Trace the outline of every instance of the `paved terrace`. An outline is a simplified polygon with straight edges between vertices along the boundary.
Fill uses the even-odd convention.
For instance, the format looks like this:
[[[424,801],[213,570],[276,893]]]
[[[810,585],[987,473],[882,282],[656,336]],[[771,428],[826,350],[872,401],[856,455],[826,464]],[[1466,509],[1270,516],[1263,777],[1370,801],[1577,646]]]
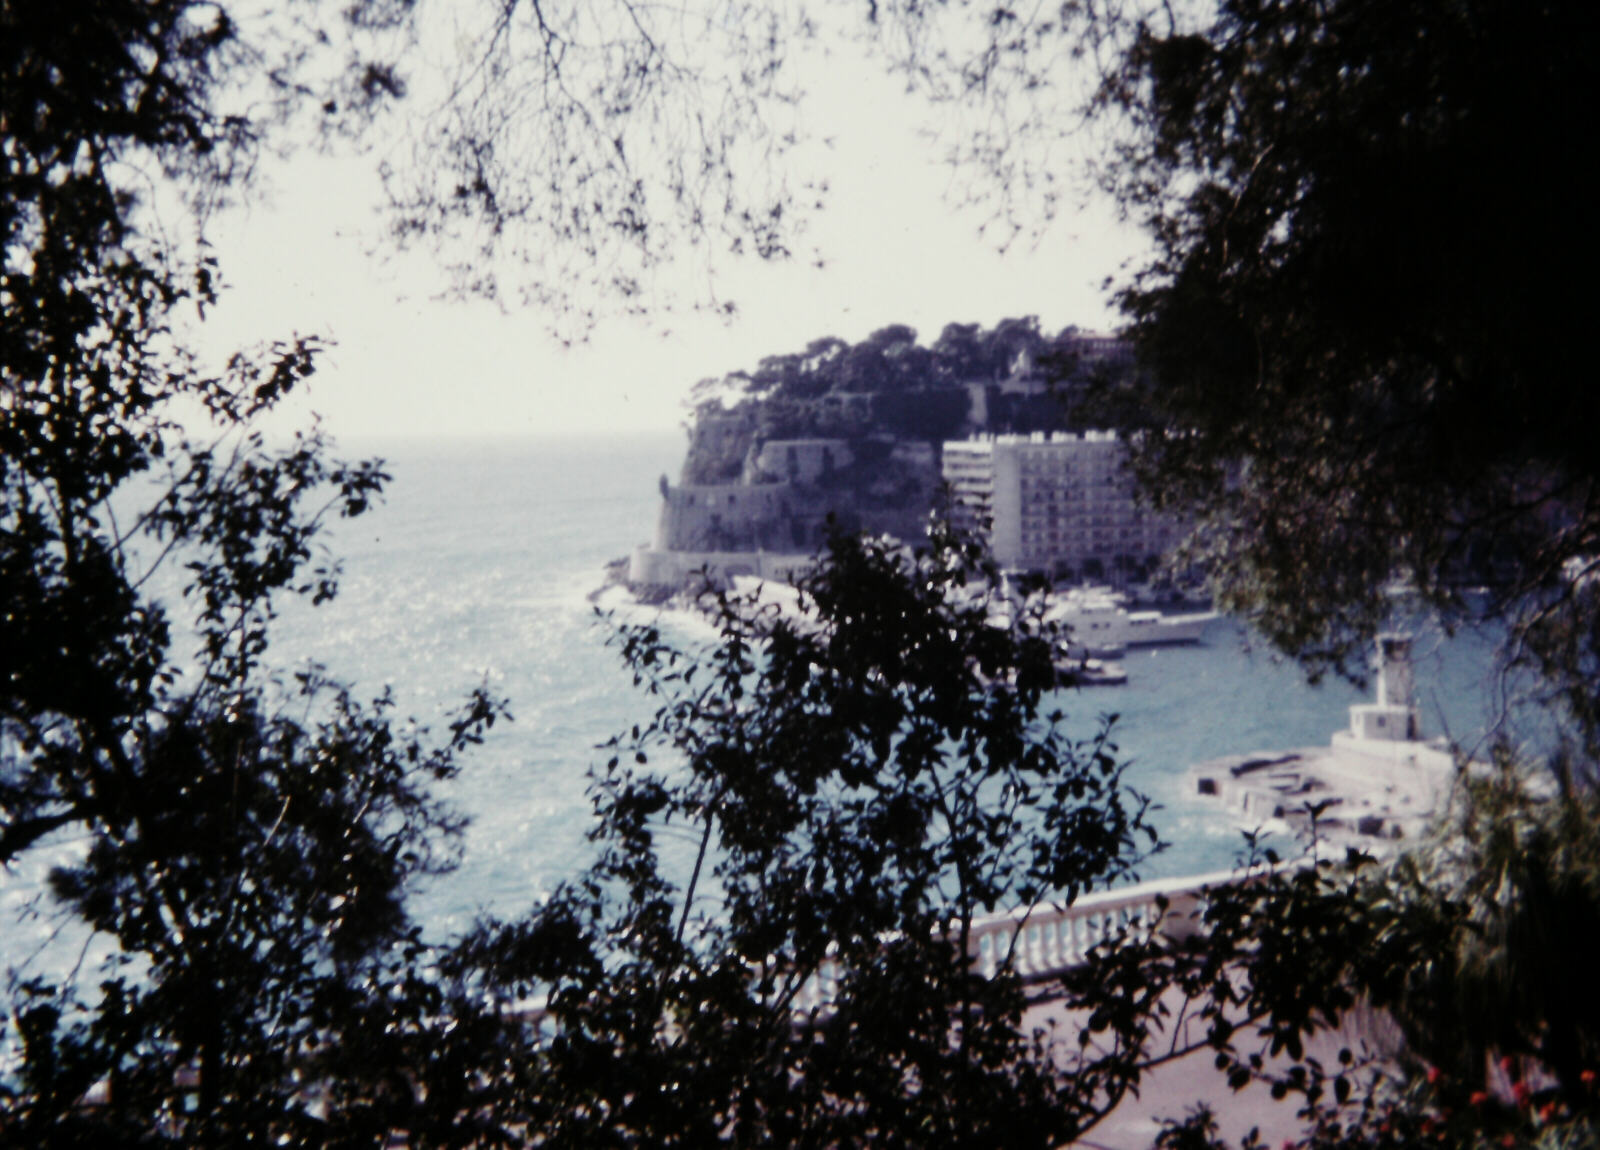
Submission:
[[[1065,907],[1044,905],[1027,912],[1006,912],[985,916],[974,923],[973,946],[981,971],[991,975],[1008,954],[1025,980],[1041,983],[1086,961],[1090,948],[1123,930],[1158,932],[1176,942],[1196,932],[1206,890],[1240,881],[1238,873],[1225,871],[1197,876],[1155,881],[1088,895]],[[1148,1073],[1137,1096],[1127,1099],[1075,1145],[1090,1150],[1148,1150],[1160,1130],[1162,1118],[1181,1118],[1199,1102],[1211,1106],[1223,1136],[1235,1142],[1256,1127],[1269,1148],[1298,1137],[1302,1130],[1296,1097],[1274,1102],[1266,1085],[1254,1084],[1237,1093],[1228,1086],[1199,1030],[1186,1027],[1177,1034],[1157,1037],[1150,1056],[1196,1042],[1199,1048]],[[1394,1031],[1387,1019],[1356,1014],[1339,1030],[1316,1035],[1306,1046],[1305,1054],[1334,1065],[1341,1047],[1388,1046]],[[1024,1014],[1024,1029],[1056,1027],[1063,1050],[1075,1051],[1084,1020],[1057,1001],[1043,1000]],[[840,971],[826,966],[803,989],[797,1009],[826,1009]],[[1178,1017],[1180,1002],[1173,997],[1171,1017]],[[1156,900],[1167,899],[1165,912]]]
[[[1128,1098],[1075,1145],[1090,1150],[1149,1150],[1161,1128],[1161,1119],[1180,1119],[1200,1103],[1208,1105],[1217,1119],[1222,1136],[1234,1143],[1255,1127],[1269,1148],[1297,1138],[1303,1130],[1296,1097],[1274,1102],[1267,1086],[1256,1082],[1240,1092],[1232,1089],[1214,1063],[1214,1054],[1203,1042],[1203,1028],[1191,1018],[1174,1033],[1163,1034],[1152,1044],[1150,1055],[1195,1044],[1198,1049],[1146,1073],[1137,1097]],[[1194,930],[1188,914],[1199,909],[1201,888],[1237,880],[1234,875],[1224,873],[1143,885],[1105,894],[1088,896],[1066,912],[1066,921],[1056,928],[1070,935],[1083,929],[1076,921],[1081,910],[1093,923],[1121,913],[1130,921],[1179,937]],[[1345,1019],[1340,1029],[1314,1035],[1304,1054],[1335,1066],[1340,1048],[1382,1045],[1391,1049],[1392,1022],[1357,1012]],[[1056,1026],[1068,1049],[1074,1048],[1086,1019],[1067,1010],[1061,1003],[1046,1001],[1032,1007],[1024,1016],[1025,1028]],[[1171,899],[1166,919],[1157,919],[1154,900],[1158,893]],[[1175,992],[1168,1003],[1171,1018],[1178,1018],[1183,1003]],[[1047,926],[1040,941],[1030,940],[1035,953],[1044,941],[1043,958],[1049,955]],[[1067,954],[1066,959],[1081,961],[1081,955]],[[1091,924],[1090,934],[1104,928]]]

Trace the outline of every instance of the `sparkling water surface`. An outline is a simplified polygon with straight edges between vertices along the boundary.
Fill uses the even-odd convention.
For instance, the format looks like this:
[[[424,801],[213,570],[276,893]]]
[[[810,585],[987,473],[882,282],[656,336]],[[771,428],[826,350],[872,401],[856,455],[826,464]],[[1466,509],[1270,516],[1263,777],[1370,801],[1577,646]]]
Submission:
[[[601,580],[603,564],[653,536],[660,474],[676,475],[684,454],[681,434],[628,440],[379,445],[394,477],[386,506],[346,526],[333,544],[345,559],[344,587],[336,604],[286,620],[280,650],[314,649],[335,672],[363,686],[393,685],[403,714],[435,715],[479,681],[509,699],[515,720],[471,754],[454,798],[473,818],[464,866],[426,892],[418,910],[439,928],[460,928],[480,909],[513,914],[589,860],[587,770],[604,756],[595,747],[652,712],[654,703],[632,686],[587,598]],[[1325,744],[1361,695],[1342,681],[1308,687],[1301,670],[1248,646],[1244,630],[1225,620],[1212,626],[1201,646],[1131,650],[1122,660],[1130,675],[1127,686],[1068,692],[1060,698],[1073,734],[1091,735],[1101,714],[1115,713],[1114,741],[1129,764],[1128,780],[1162,806],[1155,820],[1170,846],[1141,869],[1147,878],[1201,872],[1231,866],[1242,845],[1238,820],[1192,793],[1186,770],[1194,763],[1227,754]],[[1471,738],[1487,696],[1479,679],[1487,643],[1469,636],[1445,644],[1424,632],[1417,645],[1418,680],[1426,730]],[[673,621],[686,639],[700,634],[692,620]]]
[[[288,666],[313,655],[365,697],[391,686],[398,712],[442,728],[446,712],[480,682],[508,700],[515,722],[498,726],[466,758],[462,777],[445,792],[472,820],[462,867],[421,892],[415,909],[436,936],[462,929],[481,911],[513,916],[588,862],[587,771],[605,756],[596,747],[652,712],[654,703],[631,684],[588,597],[601,583],[603,565],[653,537],[658,498],[657,476],[678,474],[685,444],[681,432],[648,437],[549,441],[346,443],[342,455],[385,457],[393,479],[386,502],[366,516],[337,524],[329,543],[345,567],[339,598],[323,607],[287,609],[274,636],[273,658]],[[1114,741],[1130,765],[1126,779],[1162,806],[1155,819],[1170,847],[1141,868],[1144,878],[1203,872],[1231,866],[1241,846],[1239,823],[1226,812],[1190,793],[1189,765],[1232,753],[1325,744],[1360,695],[1341,681],[1310,688],[1299,670],[1248,647],[1238,625],[1214,623],[1201,646],[1129,651],[1127,686],[1063,693],[1069,732],[1088,738],[1102,714],[1117,713]],[[1445,643],[1424,634],[1418,644],[1418,680],[1426,730],[1471,740],[1487,698],[1481,670],[1488,643],[1471,635]],[[36,878],[0,875],[0,902],[15,908]],[[682,617],[668,623],[687,639],[706,634],[703,624]]]

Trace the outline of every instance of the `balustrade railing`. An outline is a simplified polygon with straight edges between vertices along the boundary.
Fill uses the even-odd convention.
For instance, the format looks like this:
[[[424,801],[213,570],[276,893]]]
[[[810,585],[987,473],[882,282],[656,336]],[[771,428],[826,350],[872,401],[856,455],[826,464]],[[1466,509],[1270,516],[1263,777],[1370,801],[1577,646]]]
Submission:
[[[1093,947],[1127,929],[1148,935],[1157,931],[1174,942],[1197,932],[1205,890],[1238,882],[1236,872],[1224,871],[1153,881],[1084,895],[1069,905],[1049,903],[981,916],[974,920],[969,936],[969,949],[984,977],[991,977],[1007,963],[1026,981],[1042,980],[1085,962]],[[800,1014],[826,1008],[835,998],[842,971],[836,961],[828,958],[813,973],[796,997],[795,1008]]]
[[[1176,942],[1197,932],[1206,891],[1240,881],[1237,871],[1220,871],[1201,875],[1158,880],[1087,894],[1068,904],[1048,903],[980,916],[973,921],[968,948],[983,976],[991,977],[1007,963],[1026,981],[1041,981],[1087,961],[1091,949],[1125,931],[1140,932],[1145,938],[1156,932]],[[792,1006],[798,1016],[826,1010],[836,998],[844,971],[841,963],[831,957],[823,960],[797,991]],[[542,999],[519,1003],[511,1011],[525,1020],[546,1026],[550,1022]]]
[[[1241,881],[1237,872],[1225,871],[1149,882],[1084,895],[1070,904],[1044,904],[976,917],[969,935],[969,951],[983,976],[990,977],[1009,963],[1025,981],[1042,980],[1086,961],[1092,948],[1128,929],[1148,936],[1156,931],[1175,942],[1197,932],[1207,890]],[[836,998],[844,972],[842,964],[832,957],[824,959],[800,987],[791,1006],[797,1018],[827,1011]],[[505,1013],[552,1037],[556,1024],[544,997],[506,1004]],[[100,1105],[109,1100],[109,1084],[102,1081],[85,1094],[82,1105]],[[181,1072],[175,1086],[179,1092],[196,1088],[198,1071],[191,1068]]]
[[[1173,941],[1189,936],[1198,930],[1197,915],[1206,889],[1230,884],[1238,879],[1234,872],[1227,871],[1148,882],[1084,895],[1071,904],[1044,904],[980,917],[973,922],[971,949],[984,976],[991,976],[1008,961],[1025,980],[1047,977],[1085,962],[1093,947],[1128,929],[1147,935],[1158,931]]]

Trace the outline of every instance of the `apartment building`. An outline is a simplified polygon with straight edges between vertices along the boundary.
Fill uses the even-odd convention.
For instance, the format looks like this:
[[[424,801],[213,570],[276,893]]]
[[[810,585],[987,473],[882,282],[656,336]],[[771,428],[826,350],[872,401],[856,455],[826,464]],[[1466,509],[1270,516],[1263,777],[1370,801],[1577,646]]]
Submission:
[[[1005,568],[1051,573],[1066,578],[1105,578],[1149,567],[1181,539],[1185,527],[1171,517],[1156,514],[1135,501],[1132,478],[1126,468],[1126,445],[1112,432],[1089,432],[1080,435],[1066,434],[989,437],[943,444],[943,474],[951,495],[951,516],[956,525],[985,535],[995,561]]]

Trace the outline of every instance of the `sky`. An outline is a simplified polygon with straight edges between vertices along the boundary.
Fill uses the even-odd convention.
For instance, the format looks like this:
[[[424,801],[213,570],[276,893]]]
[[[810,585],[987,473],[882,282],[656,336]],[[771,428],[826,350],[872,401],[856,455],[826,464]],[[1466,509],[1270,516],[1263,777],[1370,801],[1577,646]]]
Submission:
[[[335,343],[304,397],[285,416],[297,424],[312,410],[338,438],[525,436],[669,431],[685,422],[685,399],[696,381],[754,367],[763,356],[797,350],[823,335],[855,341],[890,323],[909,323],[927,343],[949,322],[993,324],[1003,318],[1036,314],[1043,328],[1112,328],[1117,320],[1100,285],[1141,247],[1137,237],[1104,202],[1066,206],[1040,242],[1020,240],[1004,253],[978,231],[983,215],[952,206],[950,176],[919,131],[929,112],[879,69],[834,63],[811,79],[808,113],[817,136],[832,139],[827,172],[833,194],[807,236],[825,258],[821,268],[805,261],[726,268],[716,290],[741,306],[732,322],[695,312],[603,322],[584,344],[566,348],[550,334],[548,318],[532,310],[439,299],[442,276],[427,260],[385,261],[368,252],[381,228],[370,161],[303,156],[270,173],[262,195],[213,224],[211,235],[230,289],[207,326],[207,341],[220,349],[294,333],[328,335]]]

